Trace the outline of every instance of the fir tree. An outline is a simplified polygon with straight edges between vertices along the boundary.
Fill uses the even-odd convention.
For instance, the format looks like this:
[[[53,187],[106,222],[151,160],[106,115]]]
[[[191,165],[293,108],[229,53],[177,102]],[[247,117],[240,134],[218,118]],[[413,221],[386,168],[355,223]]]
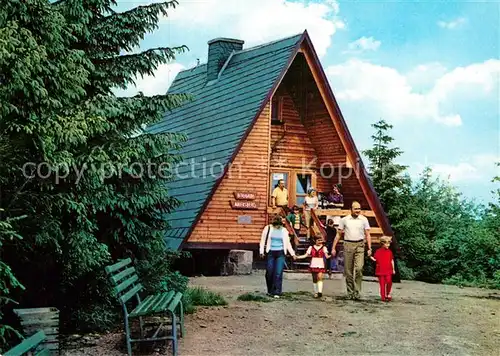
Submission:
[[[408,188],[410,183],[409,178],[403,174],[407,167],[399,164],[395,163],[395,159],[403,153],[399,148],[390,146],[394,139],[387,132],[394,127],[383,120],[380,120],[371,126],[376,130],[372,138],[374,142],[373,148],[363,151],[369,160],[369,174],[373,184],[374,188],[378,195],[385,210],[388,212],[395,206],[398,196],[402,190]]]

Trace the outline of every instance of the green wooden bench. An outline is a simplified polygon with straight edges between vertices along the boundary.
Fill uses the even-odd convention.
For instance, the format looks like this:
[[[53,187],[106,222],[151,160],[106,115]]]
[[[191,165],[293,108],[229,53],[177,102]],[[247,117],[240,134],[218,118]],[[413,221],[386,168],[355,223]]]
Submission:
[[[28,352],[32,352],[33,355],[38,356],[50,356],[50,350],[41,344],[46,340],[46,334],[42,331],[40,331],[25,339],[19,344],[5,353],[4,356],[19,356],[27,354]]]
[[[172,291],[146,296],[142,301],[139,292],[144,288],[141,284],[135,269],[131,264],[132,260],[128,258],[105,268],[107,275],[114,287],[114,291],[120,302],[123,308],[126,338],[128,355],[132,354],[131,347],[131,343],[136,342],[151,342],[161,340],[172,340],[173,346],[173,354],[177,356],[178,348],[177,326],[180,326],[180,337],[184,335],[184,315],[183,305],[181,300],[183,296],[180,292]],[[142,317],[155,315],[164,314],[170,317],[172,329],[172,334],[160,337],[157,336],[163,325],[162,323],[151,337],[146,338],[144,334],[144,325]],[[139,318],[141,338],[133,339],[130,332],[130,319]],[[128,302],[132,302],[135,306],[129,313]],[[134,303],[132,299],[135,295],[136,303]]]

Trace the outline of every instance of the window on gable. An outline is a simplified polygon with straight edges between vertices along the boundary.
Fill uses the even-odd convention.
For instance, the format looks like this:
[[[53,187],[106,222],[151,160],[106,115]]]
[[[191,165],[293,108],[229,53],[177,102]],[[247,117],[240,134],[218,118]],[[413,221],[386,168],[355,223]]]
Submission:
[[[283,105],[283,97],[278,96],[274,96],[272,100],[271,107],[271,124],[275,125],[279,125],[283,124],[283,117],[282,113]]]

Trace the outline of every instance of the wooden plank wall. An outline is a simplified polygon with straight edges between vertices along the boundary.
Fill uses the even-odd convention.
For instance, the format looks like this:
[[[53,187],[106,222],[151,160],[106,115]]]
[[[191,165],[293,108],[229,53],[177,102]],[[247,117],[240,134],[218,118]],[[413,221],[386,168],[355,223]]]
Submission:
[[[269,170],[268,166],[269,148],[269,130],[270,116],[268,104],[264,109],[235,159],[233,165],[234,169],[231,175],[226,174],[189,238],[189,242],[230,243],[259,243],[262,229],[267,224],[267,199]],[[229,202],[234,199],[234,191],[250,191],[256,193],[256,202],[259,210],[236,210],[232,209]],[[252,220],[251,224],[238,224],[238,217],[243,215],[251,216]],[[237,167],[241,167],[240,174]]]
[[[283,94],[283,109],[282,114],[284,119],[285,125],[271,125],[271,146],[274,150],[271,152],[270,165],[273,167],[300,168],[304,165],[308,165],[310,161],[317,161],[317,156],[307,131],[300,120],[299,114],[292,100],[289,95]],[[310,166],[317,169],[317,162]]]
[[[325,177],[318,181],[318,191],[330,191],[333,184],[341,183],[345,202],[347,208],[355,200],[359,201],[363,208],[368,210],[370,209],[354,170],[346,166],[347,158],[347,154],[344,148],[319,92],[311,76],[309,84],[309,90],[305,125],[310,139],[318,158],[318,168],[321,170],[318,175]],[[333,168],[333,172],[328,169]]]
[[[305,123],[301,122],[298,110],[290,96],[283,94],[283,116],[286,126],[271,125],[271,145],[274,149],[271,155],[270,162],[271,168],[300,169],[306,166],[317,171],[316,184],[316,190],[325,192],[330,191],[333,184],[342,183],[342,190],[346,204],[350,206],[351,202],[355,200],[359,201],[363,208],[369,209],[367,201],[353,170],[346,167],[346,152],[331,120],[318,90],[313,86],[314,82],[308,87],[312,88],[308,100]],[[322,165],[327,169],[321,170]],[[333,171],[328,170],[333,167]]]

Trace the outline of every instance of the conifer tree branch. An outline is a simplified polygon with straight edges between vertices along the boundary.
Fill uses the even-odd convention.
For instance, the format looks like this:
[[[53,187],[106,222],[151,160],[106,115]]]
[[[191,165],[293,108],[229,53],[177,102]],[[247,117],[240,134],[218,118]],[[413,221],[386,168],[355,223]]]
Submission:
[[[187,46],[181,46],[177,47],[162,47],[154,48],[135,54],[124,55],[111,58],[101,59],[94,60],[94,64],[101,70],[103,78],[114,85],[125,89],[130,84],[135,84],[134,78],[140,75],[142,78],[146,75],[154,75],[154,71],[158,68],[159,65],[173,61],[177,53],[182,53],[188,50]]]
[[[139,45],[145,34],[153,31],[158,28],[159,15],[167,16],[167,9],[174,8],[178,4],[177,0],[170,1],[141,6],[135,8],[124,12],[114,13],[94,23],[92,27],[92,32],[91,43],[100,47],[103,57],[112,53],[119,53],[120,50],[130,51]]]

